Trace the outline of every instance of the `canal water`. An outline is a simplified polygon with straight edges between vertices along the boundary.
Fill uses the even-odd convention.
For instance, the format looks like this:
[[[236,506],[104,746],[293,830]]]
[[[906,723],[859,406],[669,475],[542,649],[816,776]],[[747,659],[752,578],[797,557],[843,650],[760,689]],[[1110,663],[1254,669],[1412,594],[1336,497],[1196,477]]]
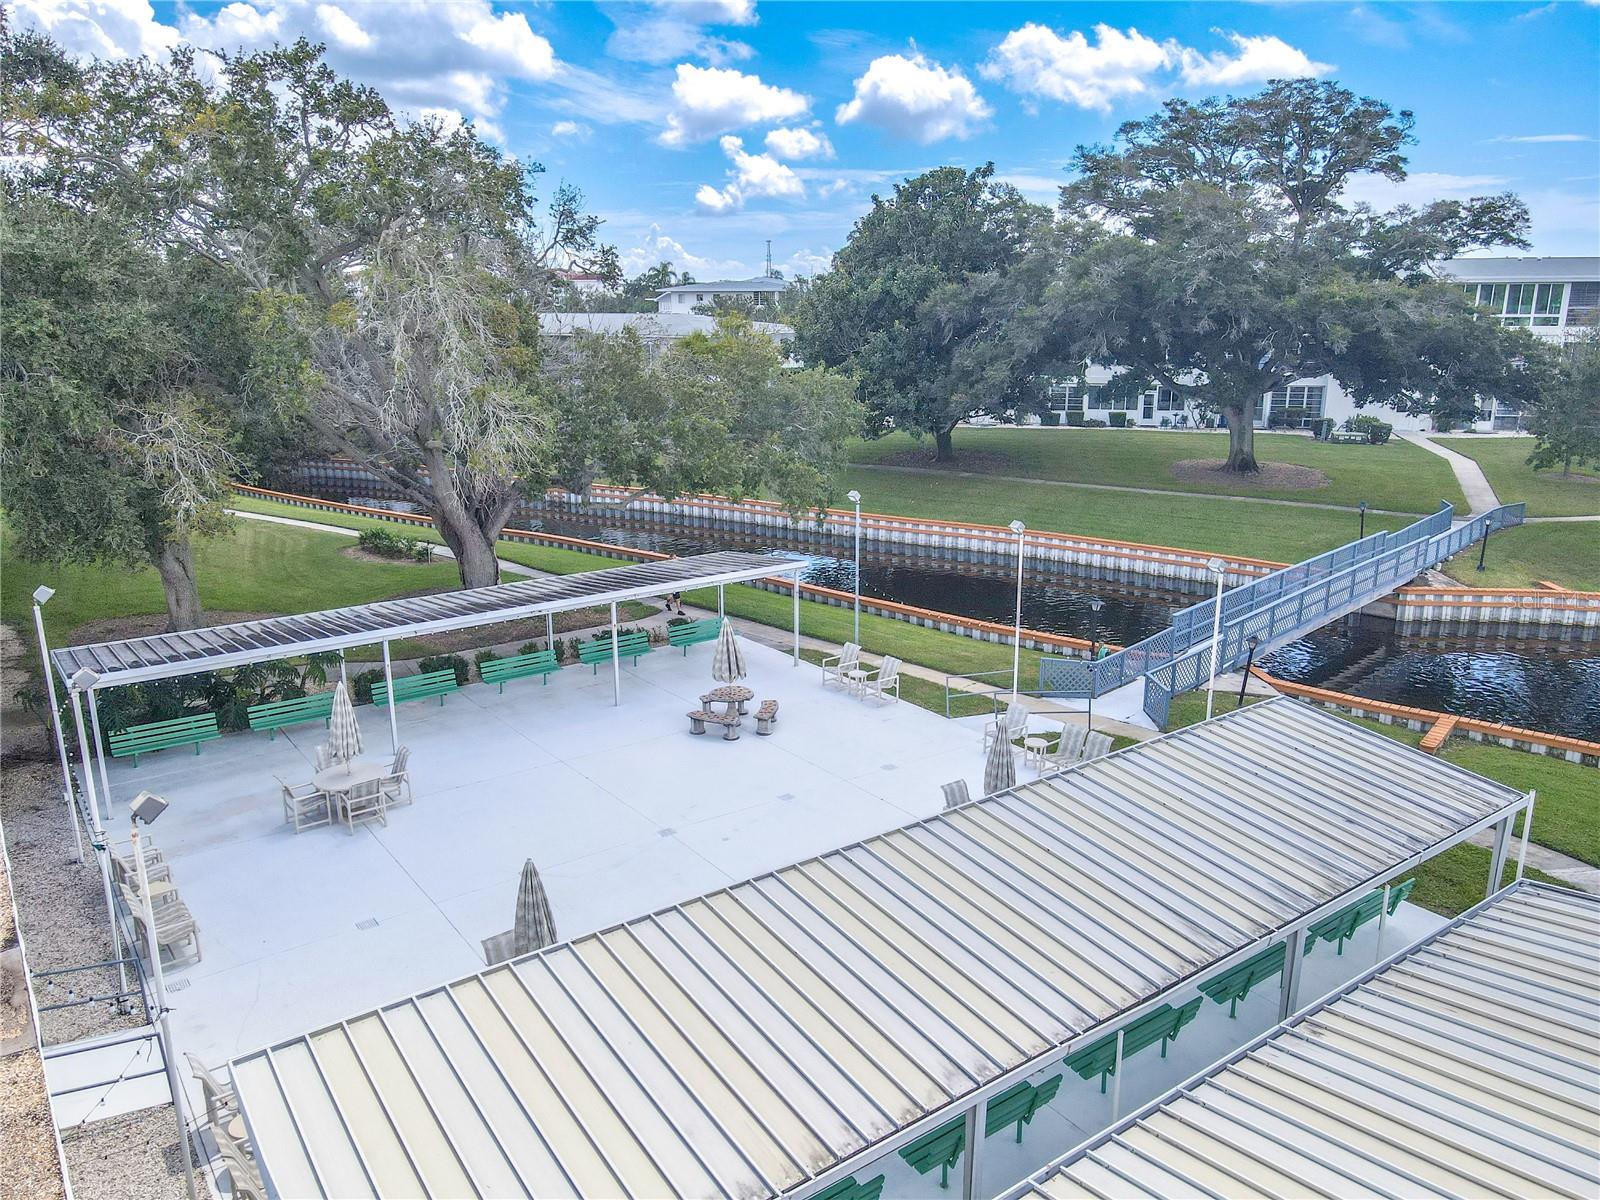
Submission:
[[[1265,657],[1263,667],[1280,678],[1385,701],[1591,739],[1600,739],[1600,643],[1575,640],[1512,640],[1464,636],[1424,637],[1397,634],[1394,622],[1355,613]],[[560,535],[682,555],[734,548],[806,561],[805,581],[846,591],[851,589],[852,562],[849,539],[819,536],[792,543],[770,531],[671,527],[655,521],[623,521],[607,515],[531,508],[518,516],[518,523]],[[1173,613],[1203,596],[1071,574],[1058,569],[1053,574],[1023,578],[1023,623],[1028,628],[1127,645],[1166,627]],[[1013,622],[1015,574],[977,564],[946,564],[922,555],[870,553],[863,545],[862,594],[1004,624]]]

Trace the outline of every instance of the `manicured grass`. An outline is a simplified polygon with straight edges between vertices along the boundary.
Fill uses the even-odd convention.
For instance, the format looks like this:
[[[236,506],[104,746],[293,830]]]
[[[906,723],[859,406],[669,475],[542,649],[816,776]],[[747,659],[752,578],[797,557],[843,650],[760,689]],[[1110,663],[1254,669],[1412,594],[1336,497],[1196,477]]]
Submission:
[[[846,473],[846,485],[862,492],[864,509],[875,512],[1003,526],[1018,518],[1032,528],[1293,563],[1356,539],[1359,524],[1355,513],[1274,505],[1121,492],[998,483],[975,477],[895,471],[854,465]],[[1415,518],[1368,515],[1366,530],[1399,529]]]
[[[1454,738],[1442,749],[1442,758],[1523,791],[1533,790],[1537,793],[1533,815],[1532,841],[1594,865],[1600,865],[1600,770],[1567,761]]]
[[[1455,916],[1484,900],[1492,852],[1487,848],[1464,843],[1438,854],[1414,873],[1416,884],[1409,898],[1410,902],[1445,916]],[[1535,868],[1525,868],[1524,877],[1530,880],[1571,889],[1572,885]],[[1507,861],[1502,878],[1502,887],[1515,879],[1516,865],[1514,860]]]
[[[1441,499],[1460,505],[1463,497],[1447,462],[1397,438],[1382,446],[1332,444],[1290,434],[1258,433],[1255,440],[1258,461],[1301,465],[1324,472],[1329,483],[1315,488],[1270,487],[1250,478],[1192,481],[1175,478],[1171,467],[1182,460],[1221,460],[1227,456],[1227,433],[1065,428],[1049,429],[958,429],[955,434],[957,469],[1048,480],[1295,500],[1354,506],[1365,500],[1371,507],[1424,514],[1436,510]],[[851,449],[851,461],[866,465],[894,456],[901,465],[917,465],[904,460],[908,451],[932,459],[932,441],[916,442],[907,434],[899,434],[858,444]]]
[[[1442,569],[1465,586],[1520,588],[1532,586],[1542,580],[1579,590],[1600,590],[1600,522],[1549,522],[1528,524],[1490,534],[1484,572],[1476,571],[1480,547],[1476,542],[1446,562]]]
[[[202,542],[196,549],[196,568],[203,605],[210,610],[273,613],[294,613],[358,604],[403,594],[459,585],[454,564],[379,563],[357,559],[343,553],[352,543],[346,539],[269,523],[240,521],[234,534]],[[44,608],[48,636],[59,646],[84,622],[142,614],[165,614],[163,593],[155,570],[84,566],[47,567],[15,559],[7,542],[0,550],[0,617],[23,631],[31,627],[30,594],[40,582],[55,588],[57,594]]]
[[[1438,444],[1478,461],[1503,504],[1525,500],[1529,516],[1567,516],[1600,514],[1600,462],[1575,467],[1572,477],[1563,477],[1559,469],[1536,470],[1525,461],[1535,442],[1528,438],[1455,437],[1435,439]]]

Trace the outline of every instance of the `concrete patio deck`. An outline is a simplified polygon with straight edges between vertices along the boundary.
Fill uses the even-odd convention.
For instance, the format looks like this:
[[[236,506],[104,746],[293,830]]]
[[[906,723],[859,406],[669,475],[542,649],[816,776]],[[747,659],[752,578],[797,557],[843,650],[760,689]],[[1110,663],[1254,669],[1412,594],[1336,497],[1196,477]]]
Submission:
[[[167,972],[178,1047],[213,1066],[255,1047],[483,968],[480,940],[510,927],[521,863],[531,857],[541,871],[562,937],[577,936],[931,814],[943,805],[939,784],[960,777],[981,794],[981,732],[906,704],[866,702],[821,686],[818,669],[745,639],[750,687],[782,704],[775,734],[759,738],[748,720],[738,741],[689,736],[685,714],[710,687],[711,646],[656,651],[623,671],[620,706],[613,707],[610,669],[569,666],[543,686],[536,680],[466,687],[445,701],[404,703],[398,710],[400,738],[410,749],[416,804],[391,811],[387,827],[323,827],[296,835],[283,822],[276,777],[303,783],[326,731],[317,723],[278,735],[236,734],[206,745],[198,756],[175,750],[111,766],[115,837],[126,836],[126,803],[142,788],[164,795],[172,806],[150,831],[200,929],[203,961]],[[390,738],[386,710],[358,708],[368,757],[388,757]]]

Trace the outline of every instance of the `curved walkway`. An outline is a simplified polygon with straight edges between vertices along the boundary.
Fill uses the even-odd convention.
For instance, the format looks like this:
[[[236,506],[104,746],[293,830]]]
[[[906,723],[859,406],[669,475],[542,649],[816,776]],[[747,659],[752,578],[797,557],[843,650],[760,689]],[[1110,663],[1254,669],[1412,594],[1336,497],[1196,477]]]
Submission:
[[[1461,516],[1477,515],[1500,506],[1501,502],[1479,464],[1471,458],[1436,443],[1429,434],[1420,432],[1397,431],[1394,435],[1443,459],[1449,464],[1468,503],[1468,511]]]

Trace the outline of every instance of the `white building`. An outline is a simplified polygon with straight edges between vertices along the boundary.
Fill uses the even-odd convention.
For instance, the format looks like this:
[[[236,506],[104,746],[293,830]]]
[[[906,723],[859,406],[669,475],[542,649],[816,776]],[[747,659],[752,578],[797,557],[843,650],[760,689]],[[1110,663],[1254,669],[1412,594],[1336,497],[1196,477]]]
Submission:
[[[1600,317],[1600,257],[1527,257],[1523,258],[1467,258],[1450,260],[1434,265],[1437,276],[1461,283],[1478,304],[1506,324],[1524,327],[1545,340],[1559,342]],[[1136,398],[1112,399],[1101,392],[1113,375],[1109,369],[1091,366],[1081,383],[1052,382],[1046,392],[1063,425],[1096,419],[1115,425],[1154,427],[1189,427],[1212,420],[1169,389],[1151,387]],[[1256,427],[1309,427],[1324,416],[1339,423],[1359,413],[1375,416],[1402,430],[1427,431],[1433,426],[1429,416],[1404,413],[1381,405],[1358,407],[1332,376],[1301,379],[1265,395],[1257,412]],[[1493,413],[1483,413],[1472,427],[1481,432],[1518,429],[1518,411],[1497,404]]]
[[[621,313],[543,312],[539,314],[540,332],[548,337],[568,337],[583,333],[615,334],[630,328],[654,351],[693,333],[712,334],[716,328],[716,317],[686,312],[662,313]],[[793,339],[793,328],[783,324],[757,321],[751,323],[752,328],[771,337],[781,346]]]
[[[715,303],[718,299],[743,300],[763,304],[776,304],[789,285],[787,281],[774,277],[761,277],[747,280],[726,280],[684,284],[662,289],[657,298],[658,312],[663,314],[692,313],[697,306]]]
[[[589,296],[603,294],[611,290],[605,277],[597,273],[563,269],[555,272],[556,277],[567,288],[579,296]]]

